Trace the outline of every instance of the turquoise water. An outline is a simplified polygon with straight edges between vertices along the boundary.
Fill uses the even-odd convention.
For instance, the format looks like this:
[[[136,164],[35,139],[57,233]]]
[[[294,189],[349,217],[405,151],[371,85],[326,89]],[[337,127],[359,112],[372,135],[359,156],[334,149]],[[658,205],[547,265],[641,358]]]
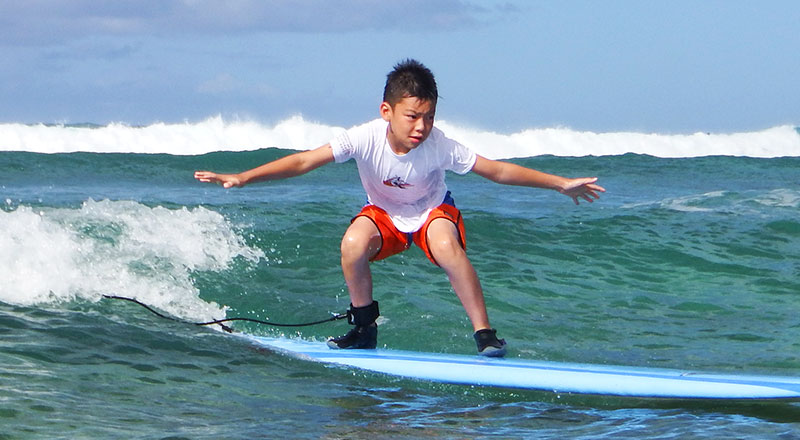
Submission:
[[[263,350],[217,330],[164,320],[131,303],[102,299],[102,294],[131,295],[173,316],[192,321],[238,316],[292,323],[320,319],[345,310],[349,301],[338,265],[339,238],[364,199],[354,164],[332,165],[291,181],[227,190],[193,181],[193,169],[240,170],[286,154],[285,149],[195,155],[84,153],[56,154],[0,152],[0,438],[642,438],[767,438],[800,436],[800,406],[792,403],[695,402],[612,398],[433,384],[308,363]],[[474,176],[448,176],[448,184],[467,221],[468,252],[482,280],[492,323],[510,343],[509,357],[794,376],[800,371],[800,185],[800,158],[705,157],[674,159],[628,154],[580,158],[541,156],[513,160],[523,165],[564,175],[598,175],[608,191],[597,203],[574,206],[568,198],[549,191],[499,186]],[[475,351],[469,324],[444,275],[415,249],[374,265],[376,297],[381,303],[380,345],[400,349],[469,354]],[[322,340],[347,330],[342,321],[299,329],[277,329],[250,323],[235,323],[236,331]]]

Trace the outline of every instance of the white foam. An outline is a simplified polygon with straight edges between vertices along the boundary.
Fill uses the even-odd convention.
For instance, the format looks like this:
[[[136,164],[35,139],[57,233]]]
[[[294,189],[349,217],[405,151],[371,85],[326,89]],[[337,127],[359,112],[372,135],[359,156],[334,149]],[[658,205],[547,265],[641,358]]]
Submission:
[[[217,151],[245,151],[271,147],[304,150],[325,144],[344,128],[306,121],[299,115],[272,126],[250,121],[227,121],[218,116],[200,122],[172,124],[160,123],[142,127],[134,127],[118,123],[95,128],[57,125],[0,124],[0,150],[51,153],[84,151],[88,152],[163,153],[182,155],[194,155]],[[760,157],[800,156],[800,135],[794,127],[787,125],[751,132],[719,134],[710,133],[670,134],[623,132],[598,133],[572,130],[567,128],[537,128],[509,134],[504,134],[437,121],[437,125],[449,136],[460,141],[482,155],[495,159],[544,155],[569,156],[603,156],[630,153],[644,154],[660,157],[694,157],[716,155]]]
[[[10,211],[0,211],[0,280],[0,302],[23,305],[66,302],[78,299],[97,301],[105,294],[130,296],[177,316],[194,320],[218,319],[225,315],[225,307],[200,299],[191,279],[192,270],[219,271],[226,269],[237,256],[255,261],[264,256],[261,251],[248,247],[221,214],[202,208],[170,210],[162,207],[150,207],[131,201],[96,201],[88,200],[79,209],[53,208],[38,210],[22,205]]]
[[[644,154],[660,157],[695,157],[719,155],[730,156],[769,157],[800,156],[800,135],[792,126],[780,126],[761,131],[727,134],[698,133],[686,135],[650,134],[630,132],[599,133],[574,131],[564,128],[531,129],[508,135],[463,128],[442,122],[437,124],[448,134],[486,157],[496,159],[518,157],[528,157],[547,154],[558,156],[609,156],[629,153]]]
[[[766,194],[760,195],[754,201],[764,206],[784,208],[800,208],[800,190],[794,189],[776,189],[768,192]]]
[[[800,207],[800,191],[793,189],[780,188],[766,191],[760,190],[748,190],[744,191],[728,190],[711,191],[706,193],[693,194],[676,197],[671,197],[656,201],[647,201],[622,205],[622,209],[633,209],[645,207],[658,207],[683,212],[715,212],[741,216],[755,216],[762,217],[766,216],[764,208],[769,208],[772,213],[775,208],[779,209],[783,208],[794,209]]]
[[[142,127],[136,127],[118,123],[97,127],[49,125],[0,124],[0,151],[23,151],[43,153],[87,152],[110,153],[163,153],[179,155],[194,155],[217,151],[245,151],[271,147],[291,149],[306,149],[326,144],[339,129],[306,121],[297,115],[272,127],[249,121],[226,121],[219,117],[213,117],[201,122],[174,124],[158,123]]]

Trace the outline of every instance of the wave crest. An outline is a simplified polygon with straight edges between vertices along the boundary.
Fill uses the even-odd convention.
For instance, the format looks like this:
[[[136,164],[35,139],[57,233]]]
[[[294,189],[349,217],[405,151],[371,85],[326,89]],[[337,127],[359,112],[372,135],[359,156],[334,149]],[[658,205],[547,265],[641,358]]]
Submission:
[[[0,246],[4,251],[0,256],[0,278],[5,282],[0,294],[0,301],[21,305],[68,302],[79,299],[97,301],[105,294],[130,296],[180,317],[197,320],[218,319],[225,315],[225,307],[200,299],[191,279],[194,271],[225,271],[237,256],[255,262],[264,256],[260,250],[248,247],[222,215],[202,207],[175,209],[148,206],[130,201],[88,200],[78,209],[17,207],[11,211],[0,210]]]
[[[29,125],[12,123],[0,124],[0,151],[22,151],[42,153],[90,152],[105,153],[164,153],[178,155],[197,155],[218,151],[247,151],[265,148],[277,148],[304,150],[325,144],[345,128],[307,121],[300,116],[295,116],[273,125],[241,120],[228,121],[218,116],[194,123],[157,123],[145,126],[131,126],[119,123],[100,126],[90,124],[68,125]],[[504,134],[462,126],[439,120],[436,124],[451,137],[463,143],[485,157],[497,159],[545,155],[566,156],[611,156],[632,153],[663,157],[740,156],[767,158],[800,156],[800,135],[797,128],[787,125],[752,132],[730,133],[659,134],[655,133],[617,132],[600,133],[572,130],[568,128],[537,128],[509,134]]]

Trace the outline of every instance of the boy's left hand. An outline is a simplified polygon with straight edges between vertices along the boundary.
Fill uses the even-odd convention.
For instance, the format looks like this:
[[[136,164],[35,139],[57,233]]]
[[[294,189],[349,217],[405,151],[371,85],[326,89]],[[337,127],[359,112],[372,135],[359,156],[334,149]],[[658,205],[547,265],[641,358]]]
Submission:
[[[579,197],[590,203],[599,198],[598,192],[605,192],[604,188],[594,183],[599,179],[595,177],[591,178],[582,178],[570,179],[559,192],[572,198],[577,206],[579,203]]]

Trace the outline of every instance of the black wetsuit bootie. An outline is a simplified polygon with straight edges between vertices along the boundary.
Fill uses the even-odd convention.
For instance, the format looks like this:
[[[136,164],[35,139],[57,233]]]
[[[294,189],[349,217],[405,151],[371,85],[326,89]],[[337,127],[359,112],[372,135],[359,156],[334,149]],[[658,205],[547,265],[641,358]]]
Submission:
[[[474,337],[479,355],[489,357],[503,357],[506,353],[506,347],[507,345],[504,339],[499,339],[497,338],[495,329],[483,329],[474,333]]]
[[[327,345],[331,348],[336,349],[374,349],[377,345],[377,336],[378,332],[377,327],[376,320],[379,316],[378,302],[374,301],[370,305],[362,307],[355,307],[351,305],[347,312],[348,322],[355,327],[342,336],[336,338],[332,338],[327,341]]]

